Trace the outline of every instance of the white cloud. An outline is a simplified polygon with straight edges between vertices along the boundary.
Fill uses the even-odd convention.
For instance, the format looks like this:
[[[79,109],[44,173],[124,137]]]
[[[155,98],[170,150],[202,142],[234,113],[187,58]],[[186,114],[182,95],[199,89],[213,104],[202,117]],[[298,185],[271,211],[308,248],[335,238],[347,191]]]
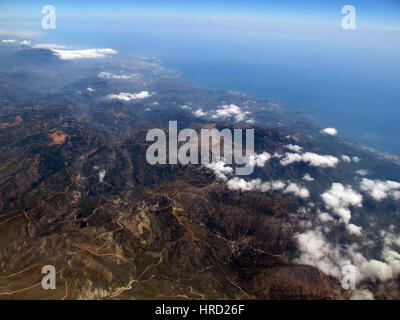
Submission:
[[[384,240],[384,244],[389,247],[394,245],[400,248],[400,236],[391,232],[382,230],[381,232],[381,236]],[[388,229],[392,231],[393,227],[394,226],[392,226]]]
[[[338,158],[328,155],[323,156],[313,153],[308,152],[304,154],[303,155],[303,160],[304,162],[308,162],[311,166],[322,167],[335,167],[338,162]]]
[[[348,224],[351,218],[351,212],[349,208],[351,206],[358,207],[362,207],[362,196],[351,188],[350,186],[345,187],[339,183],[333,183],[331,189],[321,195],[326,207],[333,210],[334,213],[341,217],[341,220],[346,224]]]
[[[102,169],[103,170],[100,170],[98,174],[99,178],[99,182],[103,182],[104,179],[106,174],[106,170]]]
[[[271,182],[271,187],[272,189],[277,191],[280,190],[284,189],[286,185],[285,183],[279,180]]]
[[[207,115],[207,112],[204,112],[203,109],[201,109],[201,108],[197,110],[192,113],[197,117],[202,117]]]
[[[228,188],[232,190],[238,190],[247,191],[260,190],[262,184],[260,179],[255,179],[248,182],[242,178],[234,177],[234,178],[229,180],[227,183]]]
[[[289,144],[290,145],[286,145],[285,147],[290,150],[295,152],[299,152],[298,153],[302,151],[303,148],[302,147],[297,145]]]
[[[347,225],[346,226],[346,230],[351,234],[353,234],[357,236],[361,236],[362,234],[362,227],[354,225],[355,224],[349,224]]]
[[[204,165],[208,168],[209,168],[214,171],[215,175],[219,178],[224,179],[222,180],[227,180],[227,176],[226,175],[232,174],[233,170],[233,168],[231,167],[227,167],[225,163],[222,161],[217,161],[219,162],[214,162]]]
[[[16,43],[17,40],[13,39],[5,39],[0,42],[4,43]]]
[[[364,177],[360,185],[360,189],[368,193],[374,200],[379,201],[383,200],[389,196],[391,196],[398,200],[400,195],[399,195],[398,191],[400,188],[400,182],[389,181],[371,180]]]
[[[92,92],[96,90],[95,89],[88,87],[87,90],[88,92]]]
[[[342,155],[341,157],[344,162],[351,162],[351,158],[350,157],[346,155]]]
[[[366,170],[360,169],[362,170],[357,170],[356,173],[361,176],[364,176],[368,174],[368,171]]]
[[[270,182],[266,182],[262,183],[263,182],[259,179],[254,179],[248,182],[242,178],[234,177],[235,178],[229,180],[227,184],[228,188],[232,190],[252,191],[257,190],[262,192],[266,192],[270,190],[276,190],[276,191],[284,189],[286,186],[286,184],[279,180]]]
[[[319,220],[325,223],[326,222],[332,221],[334,220],[332,216],[328,213],[327,212],[323,212],[318,215]]]
[[[227,182],[228,188],[232,190],[253,191],[257,191],[266,192],[270,190],[274,190],[276,191],[281,190],[285,193],[292,193],[296,196],[302,198],[308,198],[310,195],[308,190],[297,185],[297,184],[289,182],[288,185],[281,181],[280,180],[268,182],[263,182],[259,179],[255,179],[247,181],[242,178],[235,177]]]
[[[47,49],[51,50],[58,49],[64,49],[65,47],[66,46],[61,45],[46,43],[40,43],[42,44],[37,44],[32,46],[33,48],[42,49]]]
[[[293,163],[298,162],[304,161],[303,160],[302,155],[295,153],[286,153],[284,159],[283,157],[280,161],[281,165],[286,166]]]
[[[352,246],[345,249],[336,246],[328,242],[320,230],[309,230],[304,233],[298,234],[294,237],[297,242],[298,248],[301,255],[292,262],[299,264],[313,265],[326,274],[331,275],[339,279],[342,277],[342,267],[350,265],[356,267],[357,273],[356,279],[359,281],[366,278],[373,279],[387,280],[393,277],[392,268],[383,262],[376,260],[366,260],[360,253],[356,252]]]
[[[290,183],[286,188],[284,191],[284,193],[294,193],[295,196],[302,198],[308,198],[310,195],[308,190],[304,188],[300,187],[296,184],[294,183]]]
[[[310,182],[314,181],[315,179],[311,177],[312,176],[308,173],[307,173],[303,176],[303,180]]]
[[[130,79],[136,76],[134,75],[117,75],[107,72],[100,72],[98,75],[99,78],[110,79],[124,79],[122,80]]]
[[[146,98],[151,96],[148,91],[142,91],[138,93],[126,93],[122,92],[118,94],[111,94],[106,96],[106,99],[116,99],[124,101],[139,100]]]
[[[341,275],[341,266],[336,264],[342,260],[340,250],[330,244],[319,230],[309,230],[303,233],[295,235],[295,238],[301,255],[292,262],[299,264],[312,265],[318,268],[326,274],[339,278]]]
[[[323,133],[334,136],[337,135],[338,131],[337,133],[337,129],[333,128],[326,128],[322,130]]]
[[[255,119],[251,118],[245,121],[245,122],[249,124],[254,124],[255,123]]]
[[[353,291],[350,300],[374,300],[374,297],[372,292],[366,289],[357,289]]]
[[[104,49],[90,49],[76,50],[54,49],[52,50],[55,55],[59,56],[60,59],[67,60],[77,59],[88,58],[104,58],[106,55],[115,54],[118,52],[112,49],[106,48]]]
[[[354,252],[351,247],[347,252],[350,256],[359,269],[360,273],[359,276],[359,280],[368,279],[379,280],[383,282],[392,279],[396,277],[400,274],[400,254],[392,249],[389,244],[385,244],[381,256],[384,260],[382,261],[376,259],[372,259],[368,260],[360,253]]]
[[[373,259],[370,260],[365,262],[361,265],[361,272],[363,276],[364,277],[370,279],[378,279],[382,281],[385,281],[390,279],[393,278],[393,274],[392,269],[389,265],[384,262]]]
[[[400,256],[399,252],[392,250],[386,247],[385,247],[382,253],[382,256],[383,258],[391,269],[394,277],[400,274]]]
[[[264,164],[269,161],[271,159],[271,155],[267,152],[262,152],[264,153],[251,155],[245,160],[247,161],[247,165],[255,167],[254,166],[262,167],[266,165]]]
[[[254,121],[254,119],[246,119],[251,113],[247,111],[243,112],[239,107],[233,104],[229,104],[231,105],[225,105],[218,107],[218,108],[212,116],[212,118],[217,119],[227,119],[234,118],[236,122],[240,122],[245,120],[250,121],[249,123],[255,122]]]
[[[334,167],[337,165],[338,161],[339,160],[335,157],[330,155],[319,155],[314,153],[308,152],[301,155],[296,153],[286,153],[284,158],[280,160],[280,163],[285,166],[295,162],[300,162],[302,161],[307,163],[312,166],[317,167]]]
[[[294,236],[299,250],[299,256],[293,260],[294,263],[312,265],[318,268],[326,274],[334,276],[340,280],[343,276],[342,271],[343,266],[352,265],[357,270],[356,278],[357,284],[366,279],[377,280],[383,282],[394,279],[400,275],[400,253],[394,250],[391,246],[396,243],[396,236],[387,233],[383,231],[382,235],[385,241],[381,256],[382,260],[374,259],[367,260],[359,251],[360,247],[354,244],[345,246],[329,242],[322,233],[320,226],[315,230],[309,230]],[[354,227],[350,224],[347,229],[352,228],[359,234],[359,229]],[[371,294],[367,294],[367,297],[372,298]]]

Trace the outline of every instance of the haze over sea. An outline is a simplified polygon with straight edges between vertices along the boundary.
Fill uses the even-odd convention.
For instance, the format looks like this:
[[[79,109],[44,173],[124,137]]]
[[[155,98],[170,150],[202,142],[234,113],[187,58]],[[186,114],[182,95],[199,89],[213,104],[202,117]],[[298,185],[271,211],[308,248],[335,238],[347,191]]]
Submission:
[[[184,78],[205,87],[238,91],[259,98],[276,100],[285,110],[302,110],[315,119],[321,126],[337,128],[341,136],[381,151],[400,155],[400,3],[393,1],[380,1],[381,9],[376,8],[377,1],[353,1],[357,14],[357,30],[345,30],[341,29],[342,9],[344,2],[333,0],[313,7],[310,1],[297,1],[296,8],[287,6],[288,1],[279,1],[280,5],[263,6],[262,2],[254,1],[246,7],[235,0],[230,8],[224,8],[221,1],[211,2],[205,1],[202,7],[186,7],[181,1],[173,1],[167,9],[161,10],[162,4],[151,8],[137,7],[124,1],[116,1],[112,7],[101,1],[82,4],[80,12],[72,12],[66,4],[57,9],[57,30],[43,31],[40,26],[42,0],[37,2],[38,9],[34,11],[30,2],[29,12],[37,11],[37,15],[21,15],[16,9],[5,16],[0,16],[0,30],[16,32],[37,42],[48,42],[86,48],[96,47],[117,49],[120,53],[159,57],[165,66],[180,70]]]

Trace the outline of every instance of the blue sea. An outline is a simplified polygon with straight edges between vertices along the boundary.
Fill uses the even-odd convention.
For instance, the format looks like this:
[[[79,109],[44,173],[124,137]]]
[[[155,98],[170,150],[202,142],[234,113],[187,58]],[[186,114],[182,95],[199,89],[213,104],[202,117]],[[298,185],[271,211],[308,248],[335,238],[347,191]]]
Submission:
[[[334,127],[338,129],[339,135],[351,140],[380,151],[400,155],[400,80],[383,79],[386,75],[383,70],[373,72],[365,69],[364,76],[360,74],[352,75],[342,75],[345,79],[338,79],[338,73],[322,69],[311,69],[294,68],[248,62],[237,63],[224,61],[209,61],[195,60],[189,61],[172,59],[166,61],[166,65],[180,70],[183,74],[183,78],[194,82],[204,87],[226,89],[242,92],[254,97],[262,99],[270,99],[278,101],[281,108],[288,110],[300,110],[305,112],[317,123],[324,127]]]
[[[303,23],[265,23],[204,20],[194,21],[158,21],[139,19],[116,22],[80,21],[58,21],[57,30],[41,34],[36,40],[85,47],[111,47],[121,52],[160,58],[165,66],[179,70],[184,78],[207,88],[226,89],[242,92],[253,97],[278,101],[283,110],[303,110],[323,127],[337,127],[340,136],[380,151],[400,155],[400,30],[361,27],[356,30],[342,30],[339,25],[319,25]]]

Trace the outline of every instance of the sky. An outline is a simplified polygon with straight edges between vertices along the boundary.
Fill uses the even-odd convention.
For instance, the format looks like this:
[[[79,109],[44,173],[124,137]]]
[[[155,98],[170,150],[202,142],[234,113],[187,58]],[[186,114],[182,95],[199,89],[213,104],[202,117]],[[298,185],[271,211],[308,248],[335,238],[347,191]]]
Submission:
[[[353,5],[358,10],[360,23],[364,25],[394,27],[400,27],[400,2],[396,0],[353,0],[349,1],[331,0],[327,1],[303,0],[250,0],[244,1],[232,0],[228,1],[214,0],[191,1],[173,0],[168,1],[160,0],[145,1],[119,0],[110,1],[100,0],[93,1],[89,0],[82,1],[74,0],[0,0],[0,14],[3,18],[14,17],[34,18],[40,14],[41,7],[48,4],[54,5],[61,17],[82,16],[111,16],[127,17],[139,14],[178,16],[229,17],[273,18],[299,20],[323,21],[334,24],[340,16],[340,9],[347,4]]]
[[[175,0],[148,0],[144,1],[126,0],[107,1],[103,0],[0,0],[0,30],[35,35],[49,36],[49,32],[45,32],[41,29],[42,7],[49,4],[55,6],[58,26],[64,30],[68,29],[70,34],[76,30],[82,31],[94,29],[125,29],[161,31],[200,33],[209,31],[224,32],[227,36],[247,33],[248,36],[257,36],[273,32],[279,26],[279,32],[285,32],[287,28],[298,29],[298,24],[314,26],[311,33],[315,33],[317,28],[322,29],[327,27],[340,28],[342,18],[341,7],[349,4],[355,7],[357,15],[357,28],[400,29],[400,0],[322,0],[318,1],[312,0],[232,0],[228,1],[216,0],[189,1]],[[304,32],[310,32],[307,28]]]

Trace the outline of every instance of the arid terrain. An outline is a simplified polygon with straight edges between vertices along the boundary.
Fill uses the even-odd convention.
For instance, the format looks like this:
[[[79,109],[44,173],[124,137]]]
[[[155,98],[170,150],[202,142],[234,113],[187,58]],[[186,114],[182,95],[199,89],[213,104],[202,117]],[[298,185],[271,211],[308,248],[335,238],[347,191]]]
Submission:
[[[326,134],[304,114],[284,112],[272,101],[260,101],[235,92],[205,89],[181,80],[178,73],[164,68],[155,59],[108,57],[87,62],[62,60],[47,49],[3,48],[0,56],[0,299],[349,299],[355,292],[342,289],[340,268],[347,261],[360,269],[358,284],[361,292],[371,292],[376,299],[400,299],[400,258],[399,252],[400,200],[400,163],[398,158],[367,149],[334,135]],[[207,165],[150,165],[146,159],[146,151],[151,143],[145,140],[147,131],[153,128],[167,129],[170,120],[177,120],[179,128],[255,129],[255,154],[262,155],[251,176],[236,177],[224,164],[219,168]],[[44,290],[41,285],[43,265],[54,265],[57,273],[56,290]],[[118,70],[124,70],[125,79]]]

